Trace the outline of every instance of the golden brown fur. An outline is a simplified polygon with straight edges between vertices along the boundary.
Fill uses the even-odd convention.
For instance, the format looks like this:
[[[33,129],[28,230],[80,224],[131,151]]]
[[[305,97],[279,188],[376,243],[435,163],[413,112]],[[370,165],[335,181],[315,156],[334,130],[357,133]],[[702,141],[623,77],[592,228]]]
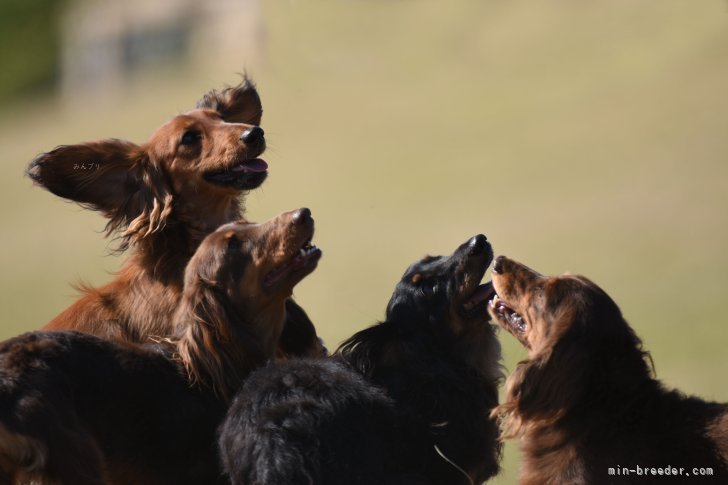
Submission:
[[[116,340],[147,342],[150,336],[169,337],[172,332],[172,318],[182,295],[184,269],[202,240],[221,225],[243,218],[241,195],[261,185],[267,176],[266,163],[257,158],[265,149],[265,139],[260,124],[262,113],[260,98],[253,84],[246,79],[238,86],[206,94],[194,110],[176,116],[156,130],[145,143],[139,144],[113,139],[63,146],[38,156],[30,165],[28,173],[35,183],[59,196],[100,212],[108,219],[107,234],[118,236],[120,250],[130,249],[130,255],[113,281],[99,288],[81,286],[81,298],[49,322],[44,329],[73,329]],[[290,325],[314,332],[309,318],[301,311],[301,318],[293,319]],[[321,347],[317,338],[312,338],[310,344]]]
[[[119,250],[131,249],[131,253],[114,281],[97,289],[84,287],[81,298],[46,325],[45,329],[73,329],[111,338],[143,343],[150,336],[170,336],[172,317],[181,297],[184,268],[203,238],[221,225],[241,218],[240,188],[232,186],[221,186],[205,180],[205,171],[228,167],[259,155],[265,145],[257,145],[252,152],[240,138],[244,131],[260,123],[262,108],[255,87],[246,80],[242,85],[231,89],[239,93],[236,105],[227,105],[225,96],[213,93],[206,96],[203,107],[175,117],[154,132],[146,143],[140,145],[115,139],[59,147],[35,158],[27,171],[33,181],[57,195],[98,211],[108,218],[107,234],[119,237]],[[191,130],[204,134],[196,145],[182,144],[182,137]],[[233,112],[238,123],[227,122],[212,106],[225,106],[225,112]]]
[[[223,251],[214,252],[214,260],[207,256],[204,261],[199,261],[197,255],[190,260],[190,267],[203,264],[224,267],[225,272],[218,272],[216,279],[200,277],[198,272],[187,272],[183,297],[177,319],[190,319],[189,323],[177,331],[178,353],[188,372],[192,382],[207,386],[227,399],[231,397],[231,392],[241,385],[243,377],[250,371],[249,358],[259,362],[261,355],[267,358],[276,355],[286,316],[286,299],[290,297],[293,285],[315,267],[320,253],[314,246],[310,255],[312,267],[301,267],[299,277],[295,274],[287,275],[278,286],[271,287],[266,283],[271,275],[291,266],[299,256],[299,250],[308,245],[313,233],[313,221],[307,208],[283,214],[264,224],[246,224],[234,223],[222,226],[200,246],[198,254],[208,254],[212,252],[204,246],[216,244],[230,251],[233,246],[245,248],[246,259],[233,264],[223,263],[227,254]],[[241,349],[240,342],[252,340],[240,334],[241,330],[255,336],[256,348]],[[245,315],[246,320],[245,330],[229,322],[226,318]],[[238,235],[238,226],[245,231],[242,237]],[[256,312],[250,312],[249,307],[254,307]]]

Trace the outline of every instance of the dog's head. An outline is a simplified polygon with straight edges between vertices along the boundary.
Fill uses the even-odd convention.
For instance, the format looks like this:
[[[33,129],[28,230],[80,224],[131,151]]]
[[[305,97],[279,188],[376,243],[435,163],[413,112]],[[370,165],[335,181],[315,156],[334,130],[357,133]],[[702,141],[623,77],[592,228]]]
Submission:
[[[320,249],[311,243],[314,231],[314,220],[309,209],[303,208],[282,214],[264,223],[259,224],[243,222],[230,223],[222,226],[204,240],[187,266],[185,281],[185,294],[198,291],[200,285],[213,286],[234,304],[245,307],[247,316],[274,306],[283,311],[286,299],[291,296],[294,286],[315,269],[322,253]]]
[[[274,357],[286,318],[286,302],[296,284],[315,269],[322,252],[311,243],[314,230],[314,222],[309,210],[304,208],[282,214],[262,224],[240,222],[226,224],[205,238],[186,268],[183,297],[177,318],[181,357],[195,380],[206,383],[215,388],[233,390],[240,382],[238,374]]]
[[[478,234],[458,247],[451,256],[428,256],[410,266],[397,285],[388,305],[386,315],[388,321],[397,322],[403,326],[414,325],[430,325],[435,330],[458,335],[476,326],[486,325],[489,319],[486,309],[488,300],[493,294],[493,289],[490,283],[479,285],[493,257],[492,249],[485,236]]]
[[[495,322],[516,337],[529,350],[529,358],[520,364],[507,381],[507,403],[498,411],[509,415],[512,434],[520,432],[525,420],[538,421],[542,424],[554,422],[584,403],[588,394],[599,403],[599,393],[603,393],[602,401],[606,400],[616,387],[631,379],[641,382],[649,373],[641,343],[624,319],[618,306],[601,288],[585,277],[567,274],[560,276],[544,276],[524,265],[500,255],[494,265],[492,277],[496,294],[489,304],[489,311]]]
[[[262,114],[261,102],[254,85],[246,79],[241,85],[205,95],[195,110],[177,116],[156,130],[145,144],[140,145],[116,139],[62,146],[36,157],[26,171],[32,180],[57,195],[101,212],[110,219],[106,229],[111,233],[119,229],[123,238],[121,248],[163,228],[172,210],[209,232],[219,225],[239,217],[237,199],[241,192],[261,186],[267,175],[267,164],[257,157],[265,150],[264,132],[259,126]]]
[[[365,374],[378,365],[395,365],[399,358],[407,359],[408,352],[401,346],[416,345],[420,342],[440,349],[442,354],[459,360],[493,381],[500,379],[500,347],[486,309],[488,299],[494,294],[491,283],[479,284],[494,255],[491,246],[483,235],[478,235],[461,244],[451,256],[429,256],[411,265],[397,285],[386,309],[386,321],[381,324],[359,332],[342,345],[337,352]]]

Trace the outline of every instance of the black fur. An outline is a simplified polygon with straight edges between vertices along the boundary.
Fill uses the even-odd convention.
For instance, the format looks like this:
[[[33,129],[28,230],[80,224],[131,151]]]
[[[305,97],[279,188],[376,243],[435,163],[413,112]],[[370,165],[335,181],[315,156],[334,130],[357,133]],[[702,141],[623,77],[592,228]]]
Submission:
[[[26,456],[26,465],[37,461],[45,479],[55,479],[69,485],[68,478],[73,476],[73,484],[103,484],[99,477],[113,478],[113,483],[139,483],[139,476],[149,477],[149,484],[180,484],[223,483],[216,465],[214,432],[225,411],[225,405],[211,393],[190,385],[182,369],[171,360],[166,345],[139,347],[107,341],[80,332],[32,332],[9,340],[0,345],[0,439],[7,439],[0,447],[5,454],[14,450]],[[21,446],[23,440],[14,441],[20,435],[34,439],[40,446]]]
[[[386,321],[355,334],[328,360],[294,360],[281,365],[272,365],[254,372],[235,399],[221,428],[220,443],[223,466],[234,484],[298,485],[389,484],[435,484],[450,485],[480,483],[499,472],[500,447],[497,424],[489,419],[490,410],[498,404],[497,386],[502,378],[499,362],[500,349],[485,308],[493,290],[490,284],[477,286],[492,258],[492,250],[483,236],[477,236],[459,247],[451,257],[428,257],[408,268],[388,304]],[[467,310],[462,306],[471,299],[475,304]]]

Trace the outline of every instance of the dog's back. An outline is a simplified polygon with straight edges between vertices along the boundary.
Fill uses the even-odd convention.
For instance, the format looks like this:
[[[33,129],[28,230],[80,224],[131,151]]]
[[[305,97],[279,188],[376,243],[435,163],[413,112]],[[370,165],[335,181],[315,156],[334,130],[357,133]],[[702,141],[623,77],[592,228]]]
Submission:
[[[215,483],[218,474],[213,447],[199,444],[214,442],[214,430],[223,412],[222,406],[209,396],[192,390],[180,368],[169,359],[163,347],[138,348],[106,341],[93,336],[75,332],[32,332],[4,342],[0,348],[0,467],[19,480],[37,479],[58,481],[62,483],[146,483],[162,483],[175,484]],[[185,467],[179,467],[180,457],[184,457]],[[182,430],[178,423],[186,423]]]
[[[396,411],[393,402],[378,388],[370,384],[343,363],[332,359],[295,360],[261,369],[252,374],[234,401],[222,426],[220,440],[223,464],[234,484],[256,483],[273,485],[314,483],[319,485],[422,484],[430,482],[412,471],[414,458],[411,448],[413,428]]]

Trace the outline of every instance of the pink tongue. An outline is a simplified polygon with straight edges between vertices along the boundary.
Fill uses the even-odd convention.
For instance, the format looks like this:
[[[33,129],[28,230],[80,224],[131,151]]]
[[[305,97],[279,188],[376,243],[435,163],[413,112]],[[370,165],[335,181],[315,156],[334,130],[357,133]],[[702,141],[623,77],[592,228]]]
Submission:
[[[253,159],[247,160],[233,167],[231,171],[239,172],[243,171],[252,172],[263,172],[268,169],[268,165],[263,159]]]

